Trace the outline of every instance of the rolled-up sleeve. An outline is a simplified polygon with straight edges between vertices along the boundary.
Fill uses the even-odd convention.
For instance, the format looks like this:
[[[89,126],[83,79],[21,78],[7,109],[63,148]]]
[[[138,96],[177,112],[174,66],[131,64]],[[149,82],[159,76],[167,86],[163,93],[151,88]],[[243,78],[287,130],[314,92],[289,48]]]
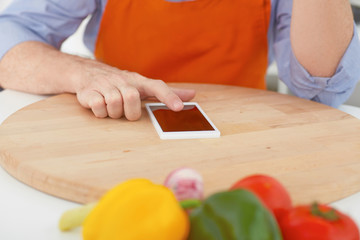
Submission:
[[[20,43],[27,41],[40,41],[51,45],[59,49],[64,40],[74,33],[84,18],[85,18],[95,10],[96,6],[96,0],[30,0],[13,0],[11,4],[4,10],[0,14],[0,60],[11,48]]]
[[[297,96],[326,104],[330,106],[337,107],[348,99],[360,78],[360,43],[356,27],[354,23],[354,35],[333,76],[328,78],[312,76],[307,71],[297,60],[292,50],[290,39],[290,28],[292,5],[292,1],[287,1],[279,0],[276,7],[275,14],[273,32],[274,40],[272,49],[279,71],[279,77],[289,88]]]

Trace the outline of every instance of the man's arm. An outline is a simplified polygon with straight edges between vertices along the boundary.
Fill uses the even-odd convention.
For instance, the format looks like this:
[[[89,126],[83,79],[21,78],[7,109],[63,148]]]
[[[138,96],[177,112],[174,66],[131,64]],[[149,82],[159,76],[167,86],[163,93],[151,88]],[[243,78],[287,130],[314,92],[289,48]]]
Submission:
[[[293,7],[291,25],[291,42],[295,56],[302,65],[312,76],[323,77],[331,77],[334,73],[352,38],[353,34],[353,17],[351,7],[348,0],[293,0]]]
[[[297,10],[293,8],[293,0],[273,0],[271,22],[269,31],[270,55],[270,61],[274,56],[277,63],[279,77],[289,88],[295,95],[303,98],[312,100],[336,107],[345,102],[351,94],[360,78],[360,44],[358,34],[353,19],[351,22],[350,40],[343,41],[342,43],[350,41],[342,46],[332,47],[323,47],[329,43],[333,43],[338,42],[338,38],[343,40],[347,38],[341,32],[335,32],[334,39],[321,39],[309,36],[304,40],[303,36],[298,36],[296,40],[300,45],[295,47],[293,41],[294,37],[290,38],[291,27],[292,21],[297,20],[292,18],[292,13]],[[320,22],[326,25],[325,28],[332,28],[331,23],[325,22]],[[305,56],[299,56],[295,55],[295,51],[299,54],[303,54]],[[307,17],[307,13],[303,13],[305,18]],[[308,25],[317,25],[313,22]],[[306,46],[301,50],[299,47]],[[328,52],[332,52],[328,57]],[[326,61],[331,61],[332,65]],[[303,38],[303,42],[299,41]],[[315,7],[311,4],[310,7]],[[317,30],[321,31],[321,28]]]
[[[194,90],[176,89],[170,89],[163,81],[150,79],[144,77],[139,74],[120,70],[97,61],[63,53],[52,47],[44,43],[33,41],[29,41],[17,45],[10,50],[3,58],[0,63],[0,86],[7,88],[39,94],[48,94],[69,92],[70,93],[76,93],[79,101],[84,107],[91,109],[97,117],[106,117],[119,118],[124,115],[128,120],[135,120],[139,118],[141,114],[141,99],[148,97],[156,97],[174,111],[180,111],[183,107],[182,101],[187,101],[193,98],[195,94]]]

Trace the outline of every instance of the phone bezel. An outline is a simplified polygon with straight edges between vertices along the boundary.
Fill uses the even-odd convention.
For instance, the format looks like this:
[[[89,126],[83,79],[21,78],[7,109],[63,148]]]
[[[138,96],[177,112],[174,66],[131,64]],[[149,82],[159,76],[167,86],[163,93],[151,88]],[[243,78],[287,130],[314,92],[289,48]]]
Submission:
[[[161,103],[146,103],[145,106],[148,113],[150,117],[150,119],[156,130],[161,140],[162,139],[186,139],[209,138],[217,138],[221,136],[220,132],[214,124],[209,118],[199,105],[197,102],[184,102],[184,106],[196,106],[197,108],[209,123],[212,127],[214,130],[192,131],[184,131],[168,132],[164,132],[161,127],[159,123],[154,115],[152,110],[151,107],[164,107],[168,109],[165,104]]]

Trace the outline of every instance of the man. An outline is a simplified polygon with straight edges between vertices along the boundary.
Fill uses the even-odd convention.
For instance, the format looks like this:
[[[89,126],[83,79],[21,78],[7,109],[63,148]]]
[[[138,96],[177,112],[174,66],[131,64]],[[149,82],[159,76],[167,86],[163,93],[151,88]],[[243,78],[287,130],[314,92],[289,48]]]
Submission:
[[[354,26],[349,0],[162,0],[36,0],[32,1],[15,0],[0,16],[0,87],[41,94],[61,93],[66,92],[75,93],[81,105],[92,110],[97,117],[119,118],[123,116],[130,120],[137,120],[141,114],[141,100],[152,95],[176,112],[183,108],[182,101],[189,101],[196,93],[189,89],[171,89],[163,82],[194,82],[228,84],[265,89],[264,77],[267,65],[276,59],[280,77],[296,95],[336,107],[348,98],[360,77],[360,45]],[[84,42],[95,53],[96,61],[62,53],[58,50],[64,40],[73,33],[84,18],[89,14],[93,14],[85,33]]]

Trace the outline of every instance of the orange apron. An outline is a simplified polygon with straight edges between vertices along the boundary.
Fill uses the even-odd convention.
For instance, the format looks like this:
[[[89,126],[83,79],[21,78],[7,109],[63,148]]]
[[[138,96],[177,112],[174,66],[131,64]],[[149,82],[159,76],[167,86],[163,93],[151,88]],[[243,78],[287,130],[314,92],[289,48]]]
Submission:
[[[267,66],[267,34],[270,12],[270,0],[198,0],[179,2],[171,2],[164,0],[108,0],[101,23],[95,50],[95,55],[98,60],[121,69],[137,72],[149,78],[161,79],[167,82],[184,82],[226,84],[265,89],[265,74]]]

